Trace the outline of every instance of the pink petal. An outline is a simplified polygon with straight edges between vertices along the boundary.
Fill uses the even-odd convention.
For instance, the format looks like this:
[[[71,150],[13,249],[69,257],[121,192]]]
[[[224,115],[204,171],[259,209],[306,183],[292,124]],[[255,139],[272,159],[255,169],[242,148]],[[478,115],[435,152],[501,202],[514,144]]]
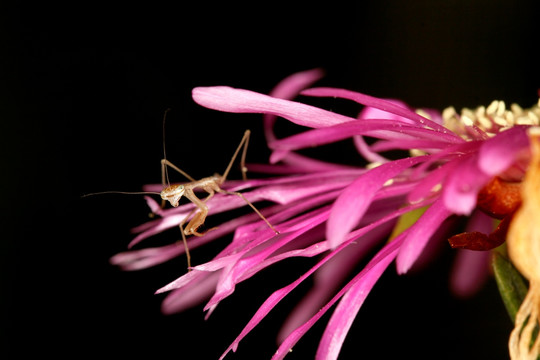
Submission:
[[[357,135],[353,137],[354,144],[360,154],[368,161],[374,163],[385,163],[389,161],[388,159],[380,155],[376,152],[365,142],[364,137],[360,135]]]
[[[175,290],[168,295],[164,300],[162,304],[162,312],[165,314],[171,314],[183,311],[197,305],[208,299],[212,294],[215,289],[217,281],[219,276],[219,272],[214,272],[212,273],[201,273],[201,276],[196,281],[192,281],[189,285]]]
[[[323,145],[349,138],[355,135],[366,135],[383,139],[436,139],[442,142],[446,142],[455,143],[455,138],[444,134],[438,133],[432,130],[404,124],[394,120],[364,120],[339,124],[324,128],[311,130],[283,139],[277,140],[269,144],[269,147],[274,150],[288,151]]]
[[[448,175],[450,173],[455,169],[459,162],[450,162],[442,165],[438,168],[429,172],[425,178],[419,181],[415,188],[411,190],[407,197],[408,202],[415,203],[431,196],[437,190],[436,186],[441,184]]]
[[[452,144],[442,149],[436,153],[430,155],[430,159],[417,167],[411,175],[414,179],[420,175],[423,176],[423,174],[430,171],[430,169],[441,164],[446,162],[453,161],[467,154],[477,153],[482,141],[468,141],[463,143],[457,144]]]
[[[323,87],[304,90],[301,94],[304,95],[322,97],[335,97],[352,100],[361,104],[385,111],[413,121],[425,126],[427,126],[444,134],[452,135],[457,139],[464,141],[443,126],[421,116],[413,111],[396,104],[391,101],[381,99],[355,92],[343,89],[331,88],[321,88]]]
[[[269,245],[249,256],[244,257],[228,264],[221,276],[214,295],[205,307],[206,310],[216,305],[222,300],[232,294],[236,285],[246,272],[254,273],[253,268],[255,268],[272,254],[285,245],[294,240],[317,225],[322,224],[328,218],[328,211],[323,211],[316,215],[308,214],[301,223],[297,225],[297,230],[293,232],[279,236]],[[243,255],[255,247],[249,246],[241,250],[237,255]]]
[[[302,89],[304,89],[323,77],[324,73],[321,69],[314,69],[296,73],[284,79],[271,91],[270,96],[276,98],[290,100],[297,96]],[[264,127],[267,144],[277,139],[276,138],[273,132],[273,126],[276,119],[276,115],[269,114],[265,114],[264,119]]]
[[[346,236],[362,217],[374,198],[378,190],[382,188],[385,183],[406,169],[425,160],[424,156],[402,159],[383,164],[371,170],[360,176],[343,191],[334,204],[327,225],[327,237],[331,248],[335,248],[344,240]]]
[[[418,258],[433,234],[435,233],[445,219],[446,220],[452,213],[444,206],[442,199],[438,199],[433,203],[411,228],[400,249],[396,259],[397,271],[399,274],[403,274],[407,272]]]
[[[394,140],[380,141],[372,145],[371,148],[374,151],[386,151],[398,149],[407,150],[414,149],[429,150],[429,152],[443,148],[448,147],[450,144],[439,141],[435,139],[401,139],[399,140]]]
[[[330,259],[331,259],[338,250],[337,250],[327,255],[327,256],[299,278],[292,283],[272,293],[267,299],[259,308],[255,314],[237,337],[220,358],[222,360],[226,355],[230,351],[236,352],[239,343],[270,311],[288,294],[315,271]]]
[[[152,227],[138,235],[128,244],[128,248],[131,248],[143,240],[173,227],[177,227],[180,222],[188,215],[188,211],[182,213],[168,216],[157,221],[151,222],[156,225]]]
[[[333,172],[334,177],[326,176],[329,174],[320,174],[318,178],[312,175],[311,179],[302,183],[288,184],[269,186],[254,191],[257,195],[266,200],[270,200],[282,204],[290,203],[302,198],[307,198],[324,192],[342,188],[350,184],[353,178],[364,172],[364,169],[346,170]],[[340,172],[344,176],[339,176]]]
[[[447,209],[457,214],[464,215],[469,215],[474,209],[476,205],[477,197],[479,190],[488,182],[491,177],[478,168],[477,153],[460,159],[453,172],[449,173],[443,185],[443,195],[444,203]]]
[[[512,165],[518,157],[519,153],[528,148],[529,140],[526,132],[528,127],[524,126],[515,126],[515,127],[499,133],[494,137],[483,142],[479,150],[478,165],[481,170],[485,173],[492,176],[500,174]]]
[[[351,296],[356,298],[359,303],[359,308],[375,283],[384,271],[391,261],[395,258],[397,250],[402,242],[404,232],[394,240],[386,245],[368,264],[361,272],[357,275],[321,309],[309,320],[290,334],[281,344],[271,360],[279,360],[283,359],[303,335],[346,293],[353,288]],[[322,340],[317,353],[317,359],[325,359],[326,354],[332,358],[336,357],[342,342],[339,338],[340,335],[345,335],[349,328],[342,334],[338,334],[337,341],[332,341],[332,336],[331,331],[327,326],[327,330],[323,336],[327,338]],[[351,305],[348,300],[344,306]],[[347,321],[353,321],[354,315]],[[344,320],[342,316],[338,316],[339,320]],[[348,324],[342,323],[342,327]]]
[[[162,247],[148,248],[118,253],[109,260],[111,264],[118,266],[124,270],[139,270],[157,265],[167,261],[183,253],[184,251],[184,247],[177,244],[172,244]]]
[[[330,360],[337,359],[346,336],[358,312],[375,284],[386,269],[396,256],[399,243],[395,238],[396,245],[391,243],[387,245],[388,254],[379,258],[375,257],[366,267],[366,268],[352,280],[353,285],[346,292],[333,313],[320,342],[316,355],[316,360]]]
[[[489,267],[491,256],[490,251],[475,251],[458,249],[454,262],[450,280],[450,288],[453,294],[462,298],[467,298],[472,296],[478,292],[483,284],[489,277]]]
[[[360,119],[382,119],[397,120],[406,123],[410,124],[414,124],[414,121],[402,116],[377,108],[367,106],[361,111],[358,117]],[[411,111],[411,109],[403,102],[399,100],[391,99],[377,99],[379,100],[386,101],[404,109]],[[309,89],[308,92],[314,89]]]
[[[350,251],[343,251],[317,271],[314,276],[314,286],[295,307],[283,325],[278,336],[278,341],[282,342],[292,331],[305,322],[319,310],[329,299],[355,267],[358,265],[359,260],[363,257],[377,245],[380,239],[388,235],[391,229],[392,223],[388,223],[376,228],[362,237],[362,241],[358,241]]]
[[[469,297],[475,294],[488,277],[489,273],[489,261],[492,254],[488,251],[457,250],[456,256],[452,267],[450,279],[450,289],[456,295],[463,298]],[[472,215],[466,229],[467,232],[477,231],[486,234],[491,233],[494,229],[494,224],[493,219],[484,213],[477,210]]]
[[[439,110],[435,109],[425,108],[418,109],[426,113],[430,119],[438,124],[443,124],[443,119],[442,114]]]
[[[385,223],[407,212],[425,205],[424,203],[417,204],[404,207],[366,226],[351,233],[347,241],[343,243],[298,279],[289,285],[274,292],[261,306],[229,348],[225,352],[220,359],[221,359],[230,351],[236,351],[239,343],[272,309],[283,298],[303,281],[333,257],[337,255],[340,251],[350,245],[368,232]],[[378,259],[382,256],[386,256],[387,251],[382,251],[389,248],[386,246],[372,261]],[[401,243],[398,238],[389,244],[391,248],[397,244]],[[288,338],[289,340],[292,335],[295,340],[294,344],[303,334],[302,332],[297,338],[295,334],[291,334]],[[282,356],[286,356],[286,352],[282,351]],[[308,326],[304,332],[308,330]],[[315,323],[316,320],[310,323]],[[286,347],[287,351],[290,348]]]
[[[295,73],[287,77],[280,81],[276,87],[270,92],[270,96],[277,98],[284,99],[291,99],[298,95],[300,91],[304,89],[320,79],[324,76],[324,71],[318,67],[314,69],[308,70]]]
[[[206,276],[207,272],[197,271],[199,270],[194,270],[186,273],[174,281],[159,289],[154,293],[157,294],[166,292],[183,287],[193,281],[194,282],[198,281],[201,278]]]
[[[268,237],[264,238],[256,234],[257,242],[252,242],[248,245],[239,242],[236,236],[232,243],[227,247],[212,261],[194,267],[192,272],[211,271],[216,271],[236,262],[247,252],[259,245],[267,241]],[[334,198],[335,194],[329,193],[325,193],[320,196],[312,198],[295,205],[289,206],[275,216],[282,216],[285,218],[289,218],[312,207],[328,201],[328,199]],[[186,274],[156,292],[159,293],[179,288],[185,286],[192,281]],[[295,225],[283,224],[285,228],[284,233],[288,231],[302,230],[302,216],[289,221]],[[295,255],[292,253],[288,256],[313,256],[316,254],[311,250],[305,250]],[[315,214],[308,213],[303,216],[308,222],[315,218]],[[264,261],[256,265],[256,267],[267,266],[273,263]],[[324,247],[318,246],[320,250],[317,254],[327,250]],[[242,281],[247,277],[243,274],[238,281]],[[240,246],[246,251],[238,253]],[[199,239],[203,239],[210,235],[208,234]],[[243,231],[240,227],[236,233]],[[323,220],[328,216],[323,214]],[[221,225],[218,230],[225,226]],[[277,258],[272,260],[274,262]],[[231,256],[226,254],[232,254]]]
[[[327,162],[315,159],[302,155],[294,153],[290,153],[282,160],[284,164],[290,165],[298,169],[302,172],[306,173],[315,172],[323,172],[358,169],[350,166]]]
[[[214,87],[198,87],[193,89],[192,94],[194,101],[201,105],[211,109],[227,112],[238,113],[260,113],[269,114],[285,118],[299,125],[316,128],[329,126],[345,122],[354,121],[357,119],[337,114],[311,106],[287,100],[279,99],[247,90],[233,88],[222,86]]]
[[[259,173],[280,174],[293,174],[306,173],[325,172],[352,169],[352,167],[344,165],[322,161],[292,152],[285,152],[280,159],[284,165],[253,164],[248,164],[247,166],[250,171]]]

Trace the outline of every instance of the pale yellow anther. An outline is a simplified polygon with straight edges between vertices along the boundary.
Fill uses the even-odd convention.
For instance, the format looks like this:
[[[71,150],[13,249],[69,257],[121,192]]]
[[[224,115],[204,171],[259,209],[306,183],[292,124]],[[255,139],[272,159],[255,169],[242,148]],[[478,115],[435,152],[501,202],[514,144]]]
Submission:
[[[539,118],[534,112],[530,111],[527,114],[533,125],[538,125],[539,123]]]
[[[516,119],[515,123],[518,125],[529,125],[530,120],[528,116],[522,116],[517,119]]]
[[[493,119],[493,122],[498,125],[504,127],[508,125],[507,121],[506,119],[499,116],[495,116]]]
[[[467,116],[468,115],[464,115],[461,117],[462,123],[466,126],[473,126],[474,124],[474,123],[471,117]]]
[[[443,110],[442,114],[445,127],[458,134],[463,138],[467,140],[471,140],[475,139],[475,132],[470,131],[468,128],[475,126],[484,131],[487,136],[494,137],[497,133],[508,129],[515,125],[540,125],[540,101],[531,108],[525,109],[516,104],[511,104],[508,109],[504,101],[494,100],[487,107],[481,106],[474,109],[466,108],[462,108],[461,113],[457,113],[454,107],[449,107]]]
[[[474,118],[476,117],[474,113],[471,109],[467,108],[463,108],[465,109],[462,109],[462,116],[466,116],[470,118]]]
[[[512,105],[511,103],[511,111],[516,117],[520,116],[523,112],[523,109],[517,104],[513,103]]]
[[[477,122],[478,120],[480,126],[478,126],[484,130],[486,130],[491,129],[493,124],[492,124],[491,120],[487,117],[482,117],[477,119]]]
[[[486,115],[486,110],[485,106],[480,106],[476,109],[476,113],[478,117],[485,117]]]
[[[487,107],[486,111],[488,115],[496,114],[495,113],[498,107],[498,101],[496,100],[495,100]]]
[[[499,101],[498,104],[498,106],[496,114],[497,116],[502,117],[504,115],[506,108],[504,101]]]
[[[431,117],[425,110],[421,109],[417,109],[415,112],[419,115],[425,118],[432,120]]]
[[[366,165],[367,170],[368,169],[372,169],[377,167],[383,164],[380,162],[372,162]]]
[[[515,124],[515,117],[513,112],[509,111],[507,111],[505,115],[505,117],[509,125],[512,126]]]
[[[455,108],[452,106],[445,108],[442,113],[442,116],[444,120],[449,119],[453,117],[457,114]]]

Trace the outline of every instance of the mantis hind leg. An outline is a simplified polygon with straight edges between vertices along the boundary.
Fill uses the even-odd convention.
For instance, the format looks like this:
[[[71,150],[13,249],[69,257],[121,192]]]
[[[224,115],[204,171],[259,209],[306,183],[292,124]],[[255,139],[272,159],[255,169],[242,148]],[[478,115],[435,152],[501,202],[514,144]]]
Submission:
[[[280,234],[279,232],[264,216],[242,193],[238,192],[227,191],[225,190],[219,189],[221,190],[217,191],[224,194],[235,195],[239,197],[246,202],[246,204],[252,208],[255,212],[268,226],[268,227],[274,231],[276,235]]]
[[[183,243],[186,255],[187,264],[188,272],[191,271],[191,258],[188,244],[187,243],[186,236],[184,233],[183,225],[181,222],[179,225]]]
[[[233,164],[237,157],[241,149],[243,148],[241,157],[240,162],[243,180],[247,180],[247,169],[245,165],[245,161],[250,135],[250,130],[246,130],[243,137],[233,155],[227,167],[222,176],[222,181],[225,181],[231,169]]]

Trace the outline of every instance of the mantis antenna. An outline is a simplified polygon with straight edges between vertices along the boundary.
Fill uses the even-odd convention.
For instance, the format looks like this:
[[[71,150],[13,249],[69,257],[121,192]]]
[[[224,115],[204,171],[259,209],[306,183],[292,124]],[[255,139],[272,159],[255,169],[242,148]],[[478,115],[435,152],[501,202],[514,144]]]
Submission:
[[[101,192],[97,192],[85,194],[81,195],[81,198],[90,197],[90,196],[106,194],[115,194],[134,195],[141,195],[145,194],[160,195],[160,193],[158,192],[135,192],[115,191],[103,191]]]

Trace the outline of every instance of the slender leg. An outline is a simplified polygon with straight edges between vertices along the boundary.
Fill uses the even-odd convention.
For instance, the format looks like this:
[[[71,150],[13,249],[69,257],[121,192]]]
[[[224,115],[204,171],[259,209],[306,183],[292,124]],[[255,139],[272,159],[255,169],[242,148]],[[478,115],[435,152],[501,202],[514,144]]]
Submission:
[[[243,145],[244,147],[241,158],[241,166],[242,176],[245,181],[247,178],[246,174],[248,169],[245,166],[245,159],[247,151],[247,147],[249,140],[250,134],[250,130],[246,130],[242,139],[239,145],[233,155],[230,162],[222,176],[222,182],[225,181],[237,156],[241,149]]]
[[[163,159],[161,160],[162,172],[162,183],[164,187],[169,185],[167,177],[166,166],[168,166],[175,170],[184,176],[192,182],[196,182],[196,179],[195,179],[175,165],[168,160],[167,159]]]
[[[240,163],[242,175],[242,178],[245,182],[247,179],[247,172],[248,170],[245,164],[245,160],[246,158],[250,135],[250,130],[246,130],[245,135],[244,133],[245,142],[242,153]]]
[[[179,225],[183,243],[184,245],[186,255],[188,272],[191,271],[191,258],[188,245],[187,242],[186,237],[184,233],[183,226],[183,222],[185,221],[182,221]]]
[[[270,223],[260,212],[242,193],[238,192],[227,191],[225,190],[219,189],[221,190],[217,191],[224,194],[235,195],[239,197],[247,203],[256,213],[269,227],[271,229],[277,234],[280,234],[278,230],[272,225]]]

